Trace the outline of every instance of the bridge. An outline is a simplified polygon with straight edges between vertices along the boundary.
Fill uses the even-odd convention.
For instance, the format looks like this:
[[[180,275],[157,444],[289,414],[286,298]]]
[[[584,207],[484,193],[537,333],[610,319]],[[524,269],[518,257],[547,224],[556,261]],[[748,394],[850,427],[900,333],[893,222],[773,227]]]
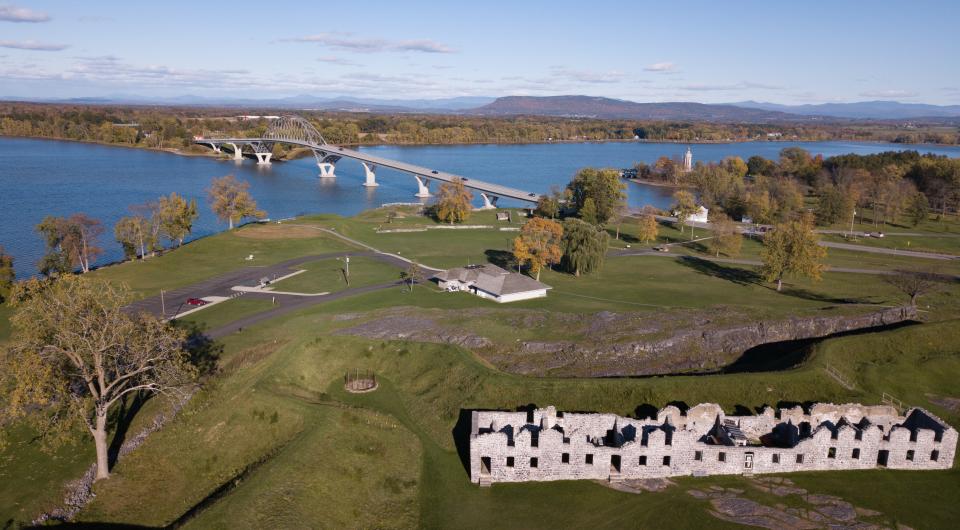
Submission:
[[[335,165],[344,158],[355,160],[362,164],[365,174],[364,187],[377,187],[376,169],[386,168],[413,175],[419,187],[415,197],[426,198],[431,196],[429,186],[432,181],[447,182],[461,181],[465,188],[478,192],[483,200],[483,209],[495,208],[499,198],[503,197],[528,203],[536,203],[541,195],[501,185],[464,177],[454,174],[386,158],[328,143],[311,123],[300,116],[288,115],[272,121],[261,138],[210,138],[199,136],[194,138],[194,144],[209,145],[215,152],[222,152],[222,146],[230,146],[235,160],[242,160],[245,150],[257,158],[257,164],[270,164],[274,143],[284,143],[309,148],[313,153],[320,171],[319,178],[335,178]]]

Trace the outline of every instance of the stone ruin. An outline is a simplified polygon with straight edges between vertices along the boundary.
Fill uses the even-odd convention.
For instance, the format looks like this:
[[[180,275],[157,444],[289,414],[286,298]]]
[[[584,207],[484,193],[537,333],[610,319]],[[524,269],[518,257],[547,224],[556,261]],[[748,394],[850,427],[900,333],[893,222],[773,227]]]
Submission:
[[[602,413],[565,413],[549,407],[527,411],[473,411],[470,441],[470,480],[484,487],[496,482],[514,482],[591,479],[613,481],[667,477],[885,468],[918,470],[949,469],[953,464],[958,435],[955,429],[923,408],[911,408],[902,416],[894,406],[815,404],[808,413],[800,406],[777,410],[767,407],[759,415],[727,416],[718,404],[699,404],[684,412],[672,405],[659,410],[655,418],[637,419]]]

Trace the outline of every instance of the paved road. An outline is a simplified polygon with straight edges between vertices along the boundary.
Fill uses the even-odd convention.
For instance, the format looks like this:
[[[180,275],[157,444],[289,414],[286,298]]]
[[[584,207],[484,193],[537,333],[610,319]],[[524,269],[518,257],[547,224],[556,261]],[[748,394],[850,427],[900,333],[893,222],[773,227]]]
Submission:
[[[300,257],[267,266],[248,267],[227,273],[195,284],[164,292],[163,304],[159,295],[141,300],[127,306],[133,312],[147,312],[163,318],[170,318],[191,308],[186,302],[188,298],[201,298],[210,296],[229,297],[238,295],[238,291],[233,291],[233,286],[243,286],[252,287],[257,286],[262,278],[274,279],[294,272],[298,265],[308,262],[345,256],[373,258],[402,269],[406,269],[409,263],[396,256],[385,253],[368,251],[364,252],[343,252],[319,254]],[[266,296],[284,296],[282,295],[266,294]],[[312,297],[325,299],[330,297]],[[254,293],[249,293],[244,296],[249,296]]]
[[[876,247],[838,242],[834,242],[820,241],[820,246],[862,252],[891,255],[929,259],[944,260],[952,260],[959,258],[954,255],[930,252],[926,252]]]
[[[736,259],[693,256],[681,254],[673,254],[648,250],[620,250],[609,253],[612,256],[653,256],[691,260],[699,260],[722,263],[757,266],[761,266],[763,262],[756,260]],[[839,272],[861,274],[884,275],[890,275],[895,271],[885,270],[838,267],[828,267],[827,272]]]

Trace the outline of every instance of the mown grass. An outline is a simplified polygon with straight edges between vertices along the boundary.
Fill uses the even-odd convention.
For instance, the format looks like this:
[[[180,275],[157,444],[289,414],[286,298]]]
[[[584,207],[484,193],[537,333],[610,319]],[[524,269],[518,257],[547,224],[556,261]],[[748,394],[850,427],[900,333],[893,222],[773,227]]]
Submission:
[[[960,255],[960,234],[929,235],[925,237],[888,235],[883,238],[867,237],[848,238],[840,234],[825,234],[820,237],[826,241],[845,243],[881,248]]]
[[[205,307],[198,311],[177,320],[181,322],[194,325],[197,330],[209,330],[229,323],[247,316],[268,310],[274,306],[270,299],[261,297],[245,295]]]
[[[336,292],[351,287],[386,283],[394,280],[399,281],[400,270],[393,266],[372,258],[362,257],[351,257],[349,264],[349,286],[344,271],[346,265],[343,260],[319,260],[303,264],[297,267],[306,271],[297,275],[273,284],[274,290],[291,292],[308,293]]]

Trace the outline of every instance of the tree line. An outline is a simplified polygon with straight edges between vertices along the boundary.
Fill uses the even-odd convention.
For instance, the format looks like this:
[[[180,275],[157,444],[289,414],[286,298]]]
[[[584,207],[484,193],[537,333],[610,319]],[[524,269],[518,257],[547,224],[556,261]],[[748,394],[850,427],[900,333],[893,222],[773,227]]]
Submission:
[[[119,219],[114,226],[114,238],[122,247],[126,259],[146,259],[163,250],[165,242],[179,248],[192,233],[193,225],[199,215],[196,200],[186,198],[174,192],[153,201],[129,206],[130,214]],[[50,277],[67,274],[73,271],[88,272],[104,251],[99,242],[105,230],[101,222],[81,212],[68,216],[46,216],[36,228],[43,238],[46,246],[45,254],[38,263],[38,270],[43,276]],[[230,229],[243,218],[264,218],[267,212],[260,210],[249,192],[249,184],[230,175],[213,180],[207,194],[211,209],[221,221],[227,222]],[[3,286],[4,257],[0,251],[0,290]]]

